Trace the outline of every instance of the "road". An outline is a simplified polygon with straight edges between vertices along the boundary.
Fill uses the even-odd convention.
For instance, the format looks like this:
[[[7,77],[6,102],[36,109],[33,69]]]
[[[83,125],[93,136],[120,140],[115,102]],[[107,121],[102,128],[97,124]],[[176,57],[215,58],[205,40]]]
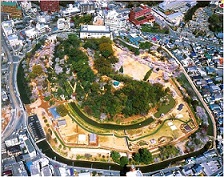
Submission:
[[[15,112],[12,116],[8,125],[2,133],[2,142],[4,142],[14,131],[14,130],[19,128],[23,123],[24,126],[24,110],[20,108],[21,102],[18,94],[17,81],[16,83],[17,77],[18,62],[14,63],[14,58],[17,62],[18,58],[17,57],[13,57],[9,50],[2,34],[2,41],[1,39],[3,49],[4,49],[7,58],[10,63],[9,66],[9,72],[8,83],[10,96],[10,100],[12,104],[12,109],[16,110],[15,111]]]

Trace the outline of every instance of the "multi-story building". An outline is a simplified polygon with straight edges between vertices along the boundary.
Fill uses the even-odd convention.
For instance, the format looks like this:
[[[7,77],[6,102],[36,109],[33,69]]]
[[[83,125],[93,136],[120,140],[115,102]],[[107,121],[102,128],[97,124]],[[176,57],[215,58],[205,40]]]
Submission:
[[[140,7],[132,8],[129,15],[129,21],[133,23],[135,25],[139,25],[147,23],[151,23],[155,21],[155,19],[153,15],[151,13],[151,8],[150,8],[146,5],[141,4]]]
[[[80,37],[81,39],[90,38],[99,38],[104,37],[102,36],[108,37],[112,39],[112,34],[109,26],[104,26],[88,25],[82,25],[80,29]]]
[[[8,13],[11,18],[22,18],[22,11],[21,7],[16,3],[18,2],[3,1],[1,3],[1,12]]]
[[[62,16],[65,17],[71,16],[76,14],[80,12],[80,9],[76,6],[71,5],[73,4],[69,4],[68,8],[66,8],[66,9],[61,11]]]
[[[14,21],[12,20],[8,21],[6,21],[2,22],[2,29],[5,35],[7,36],[13,33]]]
[[[77,5],[80,10],[81,13],[94,13],[95,12],[95,8],[96,8],[95,2],[87,1],[80,1],[76,3],[78,4]]]
[[[52,1],[54,0],[50,1],[51,0],[40,0],[40,7],[41,11],[46,11],[55,12],[60,10],[59,5],[59,1],[57,0]]]
[[[163,12],[165,12],[169,10],[173,10],[178,9],[186,5],[188,3],[184,1],[179,1],[175,0],[177,1],[171,0],[164,0],[164,2],[160,3],[158,7],[159,7],[159,9]]]
[[[57,28],[60,30],[65,29],[69,29],[70,27],[70,19],[67,19],[67,20],[64,18],[59,18],[57,21]]]
[[[122,15],[118,13],[114,10],[110,10],[112,11],[108,11],[108,13],[105,17],[104,22],[106,26],[110,26],[110,28],[112,31],[117,30],[124,28],[125,28],[126,24],[126,19],[121,17],[123,16]]]

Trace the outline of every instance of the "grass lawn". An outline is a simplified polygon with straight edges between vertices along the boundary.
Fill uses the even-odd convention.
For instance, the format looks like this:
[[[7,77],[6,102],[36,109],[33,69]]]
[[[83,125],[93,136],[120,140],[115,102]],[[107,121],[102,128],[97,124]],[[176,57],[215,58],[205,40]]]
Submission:
[[[175,105],[175,101],[170,94],[169,96],[168,94],[169,104],[164,104],[158,109],[160,110],[153,115],[157,118],[159,118],[163,112],[164,115],[165,114],[169,112],[174,106]]]

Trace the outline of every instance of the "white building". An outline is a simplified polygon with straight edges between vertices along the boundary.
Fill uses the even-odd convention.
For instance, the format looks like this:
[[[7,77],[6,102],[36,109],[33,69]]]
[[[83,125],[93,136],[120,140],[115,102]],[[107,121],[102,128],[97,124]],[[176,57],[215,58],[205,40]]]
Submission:
[[[15,138],[7,140],[5,142],[6,147],[10,147],[13,146],[21,144],[20,143],[18,139],[19,138]]]
[[[88,25],[82,25],[80,29],[80,37],[81,39],[90,38],[99,38],[104,37],[102,36],[109,37],[111,40],[112,38],[112,34],[109,26],[104,26]]]
[[[184,14],[180,12],[176,12],[176,13],[171,14],[167,16],[167,20],[172,23],[175,25],[173,26],[178,26],[183,19],[184,18]]]
[[[46,23],[50,22],[51,17],[48,15],[39,15],[41,16],[37,16],[37,22],[42,23]]]
[[[63,17],[65,17],[73,15],[80,12],[80,9],[78,7],[74,6],[71,4],[68,5],[70,6],[61,12],[61,13]]]
[[[57,22],[57,28],[60,30],[65,29],[69,29],[70,27],[70,19],[67,19],[67,20],[64,18],[59,18]]]
[[[26,0],[25,1],[21,1],[21,7],[27,11],[32,8],[31,2],[29,2]]]
[[[2,28],[5,35],[7,36],[13,33],[14,21],[12,20],[8,21],[3,21],[2,24]]]
[[[111,31],[118,30],[124,28],[125,28],[126,24],[126,19],[121,17],[123,17],[123,16],[117,12],[115,11],[117,10],[110,10],[109,12],[108,10],[108,14],[105,17],[105,26],[109,26],[111,30]]]
[[[168,10],[173,10],[178,9],[186,5],[187,3],[185,1],[173,0],[164,0],[164,2],[160,3],[158,7],[164,12]]]
[[[22,45],[22,40],[19,40],[18,36],[14,34],[12,34],[7,37],[9,42],[12,47],[14,46],[21,45]]]
[[[51,29],[49,26],[42,23],[37,23],[36,26],[37,31],[41,33],[43,33],[47,31],[47,30],[50,31]]]
[[[33,38],[37,37],[37,32],[35,28],[32,28],[28,29],[24,31],[27,38],[30,39],[35,39]]]

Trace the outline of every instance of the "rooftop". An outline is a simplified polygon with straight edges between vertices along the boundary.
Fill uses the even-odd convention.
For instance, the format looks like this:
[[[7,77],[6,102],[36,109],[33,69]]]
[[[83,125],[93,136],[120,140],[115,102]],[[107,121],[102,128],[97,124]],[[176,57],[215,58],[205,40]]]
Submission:
[[[110,27],[108,26],[104,26],[90,25],[85,25],[81,26],[81,31],[94,32],[98,32],[96,31],[100,32],[102,31],[106,32],[110,32]]]

